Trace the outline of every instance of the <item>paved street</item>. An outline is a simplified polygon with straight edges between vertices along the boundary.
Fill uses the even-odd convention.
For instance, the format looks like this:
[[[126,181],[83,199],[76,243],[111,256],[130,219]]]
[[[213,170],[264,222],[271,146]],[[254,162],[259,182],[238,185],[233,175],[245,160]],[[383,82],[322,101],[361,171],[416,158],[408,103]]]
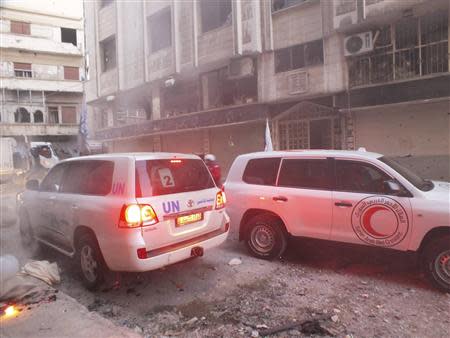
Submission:
[[[179,336],[250,336],[266,326],[270,328],[291,322],[304,320],[325,314],[335,317],[324,322],[323,326],[329,333],[342,337],[350,333],[357,337],[385,336],[420,337],[441,337],[447,335],[450,325],[450,296],[434,290],[423,279],[417,271],[413,257],[398,253],[312,241],[295,241],[283,260],[268,262],[255,259],[247,255],[244,245],[232,237],[220,248],[206,253],[204,257],[159,270],[141,274],[111,274],[106,288],[94,293],[88,292],[83,287],[72,262],[51,250],[45,250],[39,258],[57,262],[62,271],[62,283],[57,287],[91,310],[121,326],[127,327],[144,336],[174,335]],[[17,227],[2,227],[1,240],[2,254],[15,253],[23,263],[27,258],[20,247]],[[281,336],[302,336],[300,330],[292,329],[278,334]],[[232,258],[241,258],[242,264],[234,266],[227,265]],[[121,286],[115,289],[111,287],[117,279]]]

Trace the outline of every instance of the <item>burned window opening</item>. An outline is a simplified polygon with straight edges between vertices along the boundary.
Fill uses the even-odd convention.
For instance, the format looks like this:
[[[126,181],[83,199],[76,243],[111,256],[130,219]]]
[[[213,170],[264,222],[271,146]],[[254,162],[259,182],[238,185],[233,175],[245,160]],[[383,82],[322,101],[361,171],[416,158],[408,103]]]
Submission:
[[[203,103],[203,108],[206,109],[216,108],[226,106],[245,104],[257,102],[258,91],[257,88],[257,75],[246,76],[238,78],[229,78],[228,66],[217,70],[206,73],[201,76],[202,90],[204,96]]]
[[[153,53],[166,48],[170,47],[172,44],[172,32],[171,13],[170,6],[147,18],[148,35],[150,39],[149,43],[151,52]]]
[[[200,111],[200,91],[199,84],[196,80],[191,82],[180,82],[176,84],[172,87],[166,88],[162,91],[162,107],[163,105],[162,114],[163,118],[178,116],[178,115],[187,114],[195,112]]]
[[[116,67],[116,41],[115,36],[112,37],[107,39],[101,42],[100,43],[101,56],[102,64],[102,72],[106,72]]]
[[[108,6],[108,5],[113,3],[115,1],[113,0],[101,0],[100,4],[100,8],[102,8]]]
[[[279,73],[311,66],[322,64],[324,63],[323,46],[323,40],[316,40],[307,43],[293,46],[275,51],[275,72]]]
[[[231,0],[223,0],[217,1],[205,0],[201,0],[200,4],[201,12],[201,27],[203,33],[213,30],[222,26],[231,24],[232,20],[232,7]]]
[[[77,46],[77,33],[75,29],[61,27],[61,42],[70,43],[71,43],[75,46]]]
[[[415,18],[405,18],[397,23],[374,30],[374,49],[371,53],[349,58],[349,68],[350,86],[354,87],[359,86],[413,78],[438,73],[448,72],[448,14],[440,11],[423,17]]]

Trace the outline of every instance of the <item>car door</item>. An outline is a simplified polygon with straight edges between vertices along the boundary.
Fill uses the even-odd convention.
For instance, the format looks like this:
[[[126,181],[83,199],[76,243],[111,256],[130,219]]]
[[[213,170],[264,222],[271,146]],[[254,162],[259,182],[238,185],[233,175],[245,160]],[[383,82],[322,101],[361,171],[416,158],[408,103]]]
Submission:
[[[43,180],[39,188],[39,192],[35,195],[35,199],[31,208],[27,208],[30,214],[30,221],[35,229],[35,232],[38,237],[49,242],[53,242],[53,235],[52,225],[54,221],[57,210],[57,206],[56,203],[58,199],[63,175],[66,167],[65,163],[61,163],[52,168]]]
[[[273,199],[277,206],[277,212],[284,219],[287,228],[290,233],[295,236],[302,236],[328,239],[330,235],[332,220],[332,193],[330,188],[332,176],[329,160],[325,158],[284,158],[282,161],[276,189],[273,192]]]
[[[332,240],[400,249],[406,249],[411,225],[411,205],[408,193],[395,194],[389,190],[387,182],[394,179],[375,164],[358,160],[336,159],[335,164],[335,188],[333,192],[333,215]]]

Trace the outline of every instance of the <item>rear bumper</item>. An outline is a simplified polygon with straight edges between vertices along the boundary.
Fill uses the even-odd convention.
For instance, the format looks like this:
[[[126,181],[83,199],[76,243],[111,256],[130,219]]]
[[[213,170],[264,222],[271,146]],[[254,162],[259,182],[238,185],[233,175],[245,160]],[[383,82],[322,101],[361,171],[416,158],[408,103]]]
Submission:
[[[199,247],[206,251],[221,244],[227,239],[229,231],[229,225],[225,229],[221,229],[169,246],[153,250],[147,251],[147,258],[138,258],[137,251],[141,246],[128,247],[124,250],[118,250],[122,253],[120,258],[117,254],[109,255],[103,251],[103,254],[106,262],[110,270],[114,271],[137,272],[141,272],[153,270],[185,260],[192,258],[192,248]],[[119,253],[116,247],[115,253]]]

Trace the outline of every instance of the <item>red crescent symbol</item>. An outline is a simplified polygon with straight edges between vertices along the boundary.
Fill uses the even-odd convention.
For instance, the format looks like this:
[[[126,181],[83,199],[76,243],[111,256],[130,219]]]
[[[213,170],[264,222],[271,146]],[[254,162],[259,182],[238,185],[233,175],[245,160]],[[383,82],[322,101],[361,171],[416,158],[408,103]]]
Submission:
[[[384,237],[389,236],[386,234],[378,233],[377,231],[373,229],[373,227],[371,223],[371,219],[374,214],[379,211],[383,210],[390,211],[388,208],[381,206],[376,206],[372,208],[371,208],[365,212],[365,213],[362,220],[362,224],[365,230],[370,234],[377,237]]]

